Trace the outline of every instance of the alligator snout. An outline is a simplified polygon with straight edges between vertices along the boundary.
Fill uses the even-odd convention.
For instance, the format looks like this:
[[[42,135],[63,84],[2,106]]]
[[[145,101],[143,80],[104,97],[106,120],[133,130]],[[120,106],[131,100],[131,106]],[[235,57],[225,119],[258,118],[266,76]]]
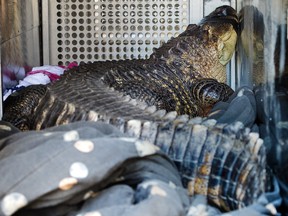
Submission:
[[[217,8],[207,16],[203,18],[203,19],[200,24],[203,25],[207,23],[211,24],[214,23],[228,23],[232,24],[235,31],[238,32],[239,26],[239,20],[238,18],[237,11],[230,6],[224,5],[226,6],[221,6]]]

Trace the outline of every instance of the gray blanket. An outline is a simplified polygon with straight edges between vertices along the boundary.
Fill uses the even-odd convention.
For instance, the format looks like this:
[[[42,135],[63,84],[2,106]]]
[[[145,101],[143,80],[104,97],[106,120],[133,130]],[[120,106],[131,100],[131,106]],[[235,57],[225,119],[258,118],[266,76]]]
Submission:
[[[1,121],[0,128],[0,133],[2,137],[0,141],[0,215],[59,216],[104,216],[121,215],[130,216],[143,215],[168,216],[185,215],[189,216],[202,215],[223,215],[219,210],[207,204],[205,197],[201,196],[189,197],[182,186],[180,177],[172,161],[156,147],[147,142],[140,141],[126,136],[110,125],[102,123],[88,122],[80,122],[48,129],[38,132],[33,131],[27,132],[19,132],[9,124]],[[272,215],[274,206],[267,194],[260,198],[258,203],[247,208],[224,215],[239,215],[243,216],[254,215]],[[279,195],[277,191],[273,194]]]

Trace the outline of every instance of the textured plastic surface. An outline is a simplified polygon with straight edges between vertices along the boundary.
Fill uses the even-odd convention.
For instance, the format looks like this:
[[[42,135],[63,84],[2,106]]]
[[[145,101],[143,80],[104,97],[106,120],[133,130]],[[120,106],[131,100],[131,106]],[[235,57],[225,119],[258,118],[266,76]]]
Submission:
[[[83,1],[67,0],[65,1],[51,1],[51,5],[50,10],[58,13],[51,14],[51,19],[56,25],[51,26],[50,33],[51,40],[50,49],[50,54],[52,63],[64,64],[68,61],[91,61],[96,60],[121,59],[146,58],[152,51],[152,47],[157,47],[170,38],[177,35],[186,28],[189,22],[189,9],[187,0],[153,1],[138,1],[138,4],[134,1],[105,0]]]

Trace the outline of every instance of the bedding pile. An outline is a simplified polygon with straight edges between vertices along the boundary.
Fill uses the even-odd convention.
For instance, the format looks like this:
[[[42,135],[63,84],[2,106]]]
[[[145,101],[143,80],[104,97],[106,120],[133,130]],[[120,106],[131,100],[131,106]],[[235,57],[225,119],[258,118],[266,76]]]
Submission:
[[[4,70],[3,81],[4,89],[4,93],[3,100],[6,100],[9,95],[18,90],[22,88],[26,87],[30,85],[41,84],[47,84],[56,80],[60,78],[60,74],[61,76],[63,74],[65,70],[70,69],[79,65],[75,62],[72,62],[66,66],[46,65],[37,67],[33,67],[30,71],[28,68],[10,67],[6,68],[6,70]],[[27,69],[29,72],[25,72]]]
[[[128,216],[133,215],[166,216],[185,215],[189,216],[204,215],[242,216],[253,215],[274,215],[276,210],[274,205],[279,197],[279,188],[275,181],[274,191],[261,196],[258,203],[240,210],[223,214],[217,209],[209,205],[203,196],[189,197],[186,190],[182,185],[180,176],[172,161],[155,146],[147,142],[128,137],[109,124],[98,122],[78,122],[38,131],[20,132],[8,123],[1,121],[0,126],[0,171],[1,175],[0,184],[0,215],[33,216],[89,216],[122,215]]]

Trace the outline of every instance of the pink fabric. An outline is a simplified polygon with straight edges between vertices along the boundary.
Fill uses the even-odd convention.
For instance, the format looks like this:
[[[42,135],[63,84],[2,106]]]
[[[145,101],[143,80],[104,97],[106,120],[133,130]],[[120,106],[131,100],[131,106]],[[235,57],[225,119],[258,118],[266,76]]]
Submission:
[[[22,87],[38,84],[47,84],[56,80],[60,78],[60,77],[64,72],[66,70],[78,66],[77,62],[71,62],[69,65],[65,66],[61,66],[45,65],[37,67],[32,68],[24,67],[19,67],[11,65],[4,70],[3,71],[3,75],[4,91],[5,89],[4,96],[4,100],[13,92]]]
[[[44,70],[37,70],[33,71],[33,70],[29,72],[28,72],[26,76],[32,75],[34,74],[41,73],[48,76],[51,81],[54,81],[60,78],[60,75],[58,75],[54,73]],[[70,69],[74,67],[78,66],[77,62],[72,62],[67,66],[65,66],[59,65],[60,68],[66,69]]]
[[[41,73],[48,76],[51,81],[53,81],[59,79],[60,77],[59,75],[55,74],[52,73],[44,70],[38,70],[36,71],[31,71],[27,73],[27,76],[39,73]]]
[[[77,62],[72,62],[67,65],[69,66],[65,66],[61,65],[59,67],[66,69],[70,69],[79,65],[78,64]]]

